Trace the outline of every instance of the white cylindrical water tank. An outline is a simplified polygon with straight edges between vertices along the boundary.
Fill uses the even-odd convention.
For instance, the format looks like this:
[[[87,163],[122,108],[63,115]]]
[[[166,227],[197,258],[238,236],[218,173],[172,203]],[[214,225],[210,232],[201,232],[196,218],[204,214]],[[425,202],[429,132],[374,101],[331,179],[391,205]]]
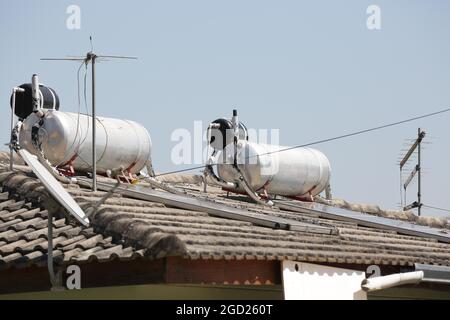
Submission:
[[[38,131],[39,142],[46,158],[55,166],[62,166],[71,164],[76,171],[89,172],[92,166],[92,116],[53,110],[47,110]],[[122,168],[131,173],[140,172],[151,158],[151,139],[147,130],[141,125],[133,121],[109,118],[96,117],[96,152],[97,172],[104,173],[108,170]],[[41,120],[33,113],[24,120],[20,131],[19,140],[20,147],[25,149],[34,154],[37,152],[32,143],[32,127]]]
[[[248,182],[253,191],[261,191],[265,188],[269,194],[288,196],[299,196],[310,195],[314,196],[320,193],[326,188],[330,181],[331,169],[329,161],[323,153],[315,149],[309,148],[298,148],[281,151],[290,147],[261,144],[240,140],[238,143],[237,160],[238,166]],[[233,151],[234,145],[230,144],[220,152],[217,170],[219,177],[228,182],[234,182],[238,180],[238,173],[232,166],[234,155]]]

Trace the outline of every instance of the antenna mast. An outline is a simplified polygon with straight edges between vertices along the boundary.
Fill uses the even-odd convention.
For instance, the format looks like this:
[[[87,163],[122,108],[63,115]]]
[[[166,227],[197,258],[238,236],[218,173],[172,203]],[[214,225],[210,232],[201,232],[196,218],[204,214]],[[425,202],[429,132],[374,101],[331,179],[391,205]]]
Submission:
[[[92,36],[90,36],[90,40],[91,50],[84,56],[75,56],[64,58],[43,58],[40,60],[52,60],[75,61],[82,61],[87,65],[91,62],[91,70],[92,100],[92,177],[93,181],[92,186],[92,191],[97,191],[96,162],[97,162],[96,151],[96,114],[95,97],[96,99],[95,90],[95,65],[97,58],[105,58],[128,59],[137,59],[137,57],[122,56],[110,55],[98,55],[93,52]]]
[[[418,137],[410,148],[400,162],[400,181],[404,190],[405,196],[405,207],[402,209],[405,211],[415,208],[417,208],[419,217],[421,214],[421,209],[422,205],[421,198],[421,147],[422,141],[426,133],[418,127]],[[417,200],[410,204],[406,206],[406,194],[407,188],[411,181],[412,181],[417,173],[418,179],[418,185]],[[417,163],[412,171],[406,180],[403,185],[402,178],[402,171],[405,165],[408,161],[413,153],[417,149],[418,156]]]
[[[92,70],[92,79],[91,83],[92,87],[92,94],[91,92],[92,98],[92,141],[93,145],[92,150],[92,176],[93,182],[92,187],[92,191],[97,191],[96,166],[96,119],[95,96],[95,62],[96,58],[95,54],[92,54],[91,62]]]

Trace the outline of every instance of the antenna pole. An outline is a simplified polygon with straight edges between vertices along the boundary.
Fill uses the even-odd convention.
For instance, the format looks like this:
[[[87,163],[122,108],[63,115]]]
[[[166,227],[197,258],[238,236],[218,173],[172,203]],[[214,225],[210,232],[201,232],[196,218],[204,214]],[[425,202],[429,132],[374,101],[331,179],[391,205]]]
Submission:
[[[418,216],[422,215],[421,214],[421,209],[422,205],[421,200],[421,139],[421,131],[419,127],[418,129],[418,142],[419,140],[418,147],[418,191],[417,195],[418,197]]]
[[[96,57],[95,54],[92,54],[92,177],[93,181],[92,186],[92,191],[97,191],[96,168],[96,120],[95,97],[95,61]]]
[[[49,210],[48,215],[48,224],[47,237],[48,241],[47,256],[47,264],[51,285],[51,290],[54,291],[58,291],[62,290],[62,285],[60,280],[60,276],[61,276],[59,272],[55,273],[54,269],[53,250],[53,215],[51,211],[52,210]]]
[[[400,163],[400,180],[402,184],[402,169],[403,167],[409,159],[413,152],[417,149],[418,158],[417,163],[404,184],[403,183],[404,195],[405,199],[404,203],[406,206],[402,209],[405,211],[414,208],[418,208],[418,216],[422,215],[421,214],[421,209],[422,205],[421,200],[421,144],[424,137],[426,133],[419,128],[418,129],[418,137],[414,143],[403,158]],[[406,195],[407,191],[407,187],[415,176],[417,173],[418,179],[418,184],[417,201],[415,201],[410,205],[406,205]]]

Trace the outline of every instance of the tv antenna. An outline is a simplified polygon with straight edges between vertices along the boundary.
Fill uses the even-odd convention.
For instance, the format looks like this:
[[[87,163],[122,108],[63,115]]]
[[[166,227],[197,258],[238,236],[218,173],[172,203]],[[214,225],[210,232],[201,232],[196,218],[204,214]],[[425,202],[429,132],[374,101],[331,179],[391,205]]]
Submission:
[[[426,133],[418,127],[418,132],[417,139],[414,140],[414,142],[406,152],[406,153],[402,158],[399,164],[400,168],[400,193],[402,206],[404,211],[411,210],[409,209],[417,208],[419,217],[421,214],[421,209],[423,205],[421,201],[421,175],[422,171],[421,162],[421,146],[425,137]],[[406,202],[406,194],[408,186],[416,175],[416,173],[418,177],[418,181],[417,200],[407,206]],[[417,163],[414,168],[409,175],[405,182],[403,184],[403,170],[406,166],[409,160],[412,160],[412,156],[415,151],[417,151]],[[404,192],[405,198],[404,203],[405,207],[403,207],[402,193]]]
[[[90,40],[91,50],[87,52],[86,56],[69,56],[65,58],[42,58],[39,60],[62,61],[80,61],[84,62],[86,66],[91,62],[91,70],[92,100],[92,177],[93,181],[92,186],[92,191],[97,191],[96,166],[96,121],[95,96],[95,65],[97,58],[127,59],[137,59],[137,57],[126,56],[112,55],[103,55],[97,54],[93,52],[92,36],[90,36]]]

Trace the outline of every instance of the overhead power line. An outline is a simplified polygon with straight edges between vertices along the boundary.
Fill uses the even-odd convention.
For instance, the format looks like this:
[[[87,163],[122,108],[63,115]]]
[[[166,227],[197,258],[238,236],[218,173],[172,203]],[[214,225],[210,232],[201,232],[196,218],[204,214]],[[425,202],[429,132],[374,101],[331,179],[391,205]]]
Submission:
[[[395,126],[410,122],[421,119],[445,113],[450,111],[450,108],[418,116],[395,122],[375,127],[346,134],[333,137],[304,144],[286,148],[261,154],[248,157],[246,159],[254,157],[272,154],[286,151],[299,148],[306,147],[310,146],[324,143],[338,140],[362,134]],[[200,169],[204,168],[208,165],[199,166],[167,172],[165,173],[157,174],[154,176],[161,176],[178,173]]]
[[[155,177],[167,175],[172,174],[184,172],[191,171],[193,170],[205,168],[208,165],[203,165],[195,167],[194,167],[183,169],[167,172],[165,173],[155,174]],[[213,165],[215,165],[214,163]]]
[[[450,212],[450,209],[441,208],[427,205],[424,204],[421,206],[426,207],[432,209],[443,211],[448,212]]]
[[[267,155],[270,154],[294,149],[323,143],[332,141],[346,138],[362,134],[369,132],[378,130],[410,122],[424,118],[433,116],[444,113],[450,111],[450,108],[431,113],[415,117],[400,121],[379,126],[359,131],[330,138],[317,141],[306,144],[290,147],[258,155],[257,156]]]

